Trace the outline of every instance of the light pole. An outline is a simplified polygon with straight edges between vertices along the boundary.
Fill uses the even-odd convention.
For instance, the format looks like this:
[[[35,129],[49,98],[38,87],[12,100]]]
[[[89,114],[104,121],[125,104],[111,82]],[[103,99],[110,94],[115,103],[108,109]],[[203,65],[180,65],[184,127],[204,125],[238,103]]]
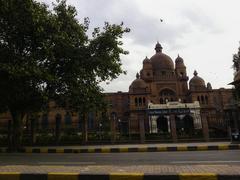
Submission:
[[[121,135],[121,119],[119,117],[118,122],[118,126],[120,137]]]
[[[102,123],[100,121],[99,126],[99,130],[100,140],[102,140]]]

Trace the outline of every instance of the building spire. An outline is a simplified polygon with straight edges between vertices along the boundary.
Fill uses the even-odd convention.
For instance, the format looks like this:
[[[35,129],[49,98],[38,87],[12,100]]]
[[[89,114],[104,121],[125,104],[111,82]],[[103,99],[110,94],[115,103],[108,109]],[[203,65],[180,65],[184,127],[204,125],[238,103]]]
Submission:
[[[136,78],[139,79],[139,77],[140,77],[138,72],[137,71]]]
[[[195,76],[199,75],[198,74],[196,70],[194,70],[194,74],[193,72],[194,76]]]
[[[162,48],[161,44],[157,41],[157,43],[155,47],[156,53],[162,52]]]

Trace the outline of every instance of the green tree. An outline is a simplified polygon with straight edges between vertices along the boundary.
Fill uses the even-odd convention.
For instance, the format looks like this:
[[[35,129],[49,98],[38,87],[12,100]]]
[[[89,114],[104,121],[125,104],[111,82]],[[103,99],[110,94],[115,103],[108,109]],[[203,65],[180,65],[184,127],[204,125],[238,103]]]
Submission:
[[[239,73],[240,69],[240,48],[239,46],[238,51],[237,53],[233,55],[233,68],[235,72],[235,74]],[[235,87],[234,96],[235,94],[236,99],[240,99],[240,86],[236,84]]]
[[[127,52],[121,48],[122,43],[121,39],[124,33],[129,32],[129,28],[124,28],[122,22],[120,25],[105,23],[103,29],[95,28],[91,37],[88,36],[89,21],[86,17],[83,23],[78,22],[76,18],[77,12],[73,6],[68,6],[65,1],[59,1],[54,6],[53,10],[49,10],[45,4],[30,0],[0,0],[0,104],[1,111],[10,111],[13,120],[12,149],[15,150],[21,146],[22,129],[24,117],[28,114],[35,113],[41,111],[50,100],[54,100],[60,105],[85,113],[92,109],[104,107],[101,92],[100,82],[113,79],[125,72],[121,68],[120,54],[127,54]]]

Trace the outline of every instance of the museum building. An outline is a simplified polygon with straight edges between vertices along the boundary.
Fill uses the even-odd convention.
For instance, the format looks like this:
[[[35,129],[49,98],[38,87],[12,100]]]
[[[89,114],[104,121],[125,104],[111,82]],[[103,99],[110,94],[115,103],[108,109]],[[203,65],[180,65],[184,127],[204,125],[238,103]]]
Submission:
[[[222,88],[218,89],[213,89],[210,83],[205,83],[204,79],[199,76],[197,71],[194,70],[193,77],[189,80],[183,58],[178,55],[174,62],[169,56],[164,53],[161,44],[157,43],[155,47],[155,54],[150,58],[146,57],[142,63],[142,68],[139,73],[137,73],[136,78],[129,87],[129,92],[106,93],[107,99],[112,105],[108,110],[111,115],[112,119],[117,119],[127,124],[129,133],[139,133],[143,143],[145,140],[145,134],[152,134],[156,133],[165,134],[169,134],[174,142],[183,136],[188,137],[193,137],[197,132],[201,134],[206,141],[208,141],[210,136],[217,138],[224,134],[226,138],[228,133],[229,120],[225,112],[225,108],[233,100],[232,89],[226,89]]]
[[[200,135],[204,140],[208,141],[212,138],[228,137],[229,127],[229,117],[226,113],[226,109],[229,109],[229,105],[233,100],[233,90],[224,88],[216,89],[212,88],[211,83],[207,83],[200,76],[195,69],[193,76],[189,79],[184,62],[184,59],[178,55],[174,62],[170,56],[164,54],[161,44],[157,43],[155,47],[155,54],[150,58],[146,57],[142,63],[142,68],[136,75],[136,79],[130,84],[128,92],[123,92],[105,93],[105,99],[108,105],[107,113],[108,121],[112,134],[111,134],[114,141],[118,133],[131,135],[135,133],[139,135],[141,142],[145,142],[150,134],[160,134],[159,139],[169,138],[171,141],[176,142],[183,137],[188,138],[198,138]],[[81,118],[81,113],[73,113],[69,110],[64,109],[56,106],[54,102],[50,102],[50,110],[46,113],[41,113],[38,120],[38,128],[56,127],[56,122],[60,123],[61,127],[68,126],[83,129],[83,121]],[[101,113],[97,112],[93,112],[88,114],[87,126],[89,132],[96,132],[101,130],[102,122]],[[11,119],[7,113],[1,115],[1,122],[6,122]]]

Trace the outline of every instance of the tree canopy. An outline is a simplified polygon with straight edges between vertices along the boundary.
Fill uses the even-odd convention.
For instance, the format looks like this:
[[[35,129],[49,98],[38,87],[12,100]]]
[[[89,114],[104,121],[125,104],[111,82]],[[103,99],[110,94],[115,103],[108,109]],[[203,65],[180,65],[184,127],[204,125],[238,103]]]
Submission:
[[[57,2],[51,11],[44,3],[40,3],[33,0],[0,0],[0,103],[0,111],[9,111],[12,115],[14,126],[17,130],[15,135],[20,135],[21,126],[23,117],[28,113],[39,112],[50,99],[61,102],[77,111],[84,110],[100,106],[102,97],[101,91],[100,82],[113,79],[117,77],[124,72],[121,66],[120,54],[128,54],[122,47],[122,35],[130,30],[124,27],[122,23],[118,25],[105,22],[103,29],[96,27],[92,33],[92,36],[88,36],[89,24],[89,19],[85,18],[83,24],[76,19],[77,13],[75,7],[67,5],[65,0]]]
[[[235,75],[237,75],[237,74],[240,70],[240,46],[238,49],[238,52],[234,54],[233,55],[233,68],[235,72]],[[234,94],[235,98],[239,100],[240,98],[240,85],[235,84],[235,89]]]

